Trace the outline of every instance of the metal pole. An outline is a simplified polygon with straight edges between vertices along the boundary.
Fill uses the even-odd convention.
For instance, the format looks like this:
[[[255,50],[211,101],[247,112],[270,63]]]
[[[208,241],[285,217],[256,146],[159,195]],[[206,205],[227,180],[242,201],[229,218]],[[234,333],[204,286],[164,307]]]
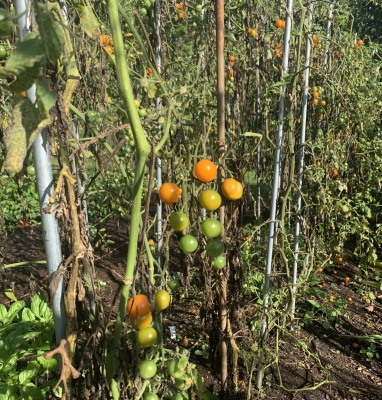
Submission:
[[[257,375],[257,385],[258,389],[262,386],[263,370],[264,344],[262,342],[268,326],[268,323],[266,314],[268,310],[269,300],[270,281],[272,268],[273,245],[274,241],[276,221],[277,202],[279,193],[279,187],[281,163],[281,156],[283,136],[283,123],[285,112],[286,85],[283,85],[281,91],[278,120],[278,129],[276,141],[275,158],[272,192],[270,216],[268,243],[264,285],[263,289],[264,297],[263,301],[264,313],[264,317],[261,329],[261,344]],[[287,0],[286,24],[284,38],[284,50],[282,70],[282,75],[288,71],[289,52],[290,44],[289,45],[291,30],[291,18],[293,6],[293,0]]]
[[[45,128],[33,143],[33,155],[36,172],[37,185],[41,215],[44,245],[46,254],[48,272],[49,278],[58,269],[62,262],[62,258],[61,247],[58,228],[58,222],[55,218],[55,213],[47,214],[42,209],[48,202],[49,197],[53,192],[54,186],[50,155],[50,146],[47,137],[47,133]],[[66,335],[66,319],[65,308],[63,298],[63,286],[61,280],[54,292],[51,288],[52,304],[56,341],[58,344]],[[23,0],[15,0],[14,3],[16,14],[26,13],[17,19],[17,23],[19,26],[19,33],[20,41],[22,41],[25,34],[29,32],[27,24],[31,15],[30,2]],[[27,96],[33,104],[36,102],[36,88],[34,84],[27,92]]]
[[[155,4],[156,30],[157,43],[155,50],[156,61],[158,68],[159,72],[161,72],[161,39],[160,35],[161,21],[161,1],[157,0]],[[162,211],[162,202],[159,198],[157,205],[157,220],[156,224],[157,234],[157,261],[159,266],[161,267],[161,249],[163,245],[162,224],[162,220],[163,216]],[[162,162],[160,158],[156,156],[156,177],[157,181],[158,189],[162,186]],[[156,97],[156,106],[159,113],[161,109],[161,99]],[[158,129],[158,135],[161,136],[161,126]]]

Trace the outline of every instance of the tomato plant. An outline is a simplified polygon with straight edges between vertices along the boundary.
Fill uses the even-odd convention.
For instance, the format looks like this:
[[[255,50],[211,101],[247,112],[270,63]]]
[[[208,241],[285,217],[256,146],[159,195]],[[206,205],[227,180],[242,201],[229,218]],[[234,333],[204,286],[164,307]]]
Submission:
[[[220,235],[222,228],[221,223],[217,220],[212,218],[208,218],[203,221],[201,225],[202,234],[209,238],[214,238]]]
[[[196,250],[198,246],[198,242],[196,238],[194,236],[190,235],[184,235],[180,240],[179,245],[182,251],[187,254],[192,253]]]
[[[205,190],[200,194],[199,199],[200,205],[208,211],[213,211],[219,208],[221,204],[221,196],[215,191],[210,189],[206,189],[208,190]]]

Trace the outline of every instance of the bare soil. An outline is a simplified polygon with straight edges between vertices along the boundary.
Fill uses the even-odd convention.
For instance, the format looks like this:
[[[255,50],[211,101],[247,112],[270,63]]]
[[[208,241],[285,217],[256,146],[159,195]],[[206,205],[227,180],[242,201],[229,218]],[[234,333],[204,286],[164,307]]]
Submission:
[[[327,293],[345,298],[351,297],[346,310],[326,330],[320,323],[312,323],[296,329],[292,334],[307,345],[303,352],[288,333],[279,338],[278,366],[272,363],[264,379],[264,387],[260,392],[256,390],[256,373],[253,374],[252,383],[251,398],[309,400],[367,400],[382,399],[382,373],[381,362],[375,358],[369,363],[360,351],[368,347],[368,343],[354,339],[350,335],[361,335],[382,334],[382,303],[378,295],[372,306],[366,304],[357,292],[357,285],[352,278],[359,273],[357,266],[347,261],[346,266],[339,268],[337,274],[322,273],[318,276],[326,281],[323,288]],[[181,290],[173,299],[172,305],[164,314],[163,321],[166,345],[170,347],[181,346],[188,348],[191,352],[191,358],[204,378],[205,385],[211,392],[218,394],[220,390],[219,370],[218,365],[211,365],[207,345],[213,332],[208,331],[203,321],[200,294],[190,291],[187,298]],[[41,227],[15,228],[13,235],[0,237],[0,252],[3,256],[4,265],[30,260],[30,264],[22,267],[8,268],[0,272],[0,302],[9,306],[11,300],[4,295],[4,290],[12,289],[18,298],[28,302],[37,290],[41,290],[48,296],[45,279],[47,274],[45,265],[32,263],[45,258]],[[108,250],[95,252],[95,263],[97,278],[107,284],[101,289],[100,296],[105,311],[109,309],[124,273],[127,246],[126,242],[127,227],[125,222],[108,221],[105,225],[107,232],[115,243]],[[245,351],[241,351],[239,358],[239,391],[220,395],[220,399],[246,399],[250,361]],[[235,339],[239,347],[244,344],[246,348],[251,337],[249,331],[236,332]],[[308,389],[316,385],[324,379],[325,371],[329,373],[327,382],[314,391]],[[169,326],[176,326],[177,336],[175,340],[170,339]],[[351,284],[346,286],[343,279],[346,275],[351,278]],[[377,345],[377,351],[382,355],[382,349]],[[270,337],[273,344],[277,337]],[[280,383],[279,373],[282,379]]]

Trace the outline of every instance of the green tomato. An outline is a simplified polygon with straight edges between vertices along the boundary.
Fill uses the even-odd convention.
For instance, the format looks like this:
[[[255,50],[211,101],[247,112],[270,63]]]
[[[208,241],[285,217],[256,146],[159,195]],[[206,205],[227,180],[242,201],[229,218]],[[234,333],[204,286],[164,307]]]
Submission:
[[[86,117],[89,122],[94,122],[97,116],[97,113],[95,111],[91,110],[90,110],[86,113]]]
[[[221,223],[217,220],[212,218],[208,218],[202,222],[201,227],[202,232],[205,236],[210,238],[214,238],[220,235],[222,228]]]
[[[183,376],[184,369],[180,368],[179,367],[179,361],[181,360],[174,359],[172,360],[170,360],[167,367],[167,373],[174,378],[179,378],[182,376]]]
[[[184,235],[180,240],[179,244],[182,251],[187,254],[194,252],[197,248],[198,246],[198,242],[196,238],[194,236],[190,235]]]
[[[144,108],[140,108],[138,111],[139,116],[142,118],[144,118],[146,116],[147,112]]]
[[[157,394],[155,393],[150,392],[146,393],[143,397],[143,400],[159,400],[159,398]]]
[[[182,212],[173,212],[170,216],[169,222],[172,229],[176,231],[181,231],[185,230],[188,226],[190,222],[188,216]]]
[[[147,14],[147,10],[145,8],[141,8],[139,12],[141,16],[146,16]]]
[[[201,12],[203,7],[202,6],[201,4],[197,4],[195,7],[195,9],[197,12]]]
[[[135,145],[135,144],[134,140],[130,139],[128,142],[128,144],[132,149]]]
[[[210,189],[207,189],[202,192],[199,197],[199,201],[202,207],[206,209],[208,211],[213,211],[219,208],[221,204],[221,197],[218,192],[215,191]]]
[[[226,265],[226,258],[223,256],[219,256],[215,258],[214,258],[212,262],[212,266],[216,269],[221,269],[225,267]]]
[[[96,115],[95,121],[97,124],[101,124],[103,121],[103,117],[99,115],[97,117]]]
[[[33,165],[29,165],[27,168],[27,172],[29,176],[35,176],[36,174],[35,167]]]
[[[173,291],[175,291],[179,289],[180,285],[180,283],[178,279],[174,278],[172,278],[168,284],[168,287]]]
[[[151,7],[151,1],[149,0],[145,0],[143,4],[143,6],[146,10],[147,9]]]
[[[5,39],[9,39],[11,36],[13,32],[13,22],[11,18],[11,14],[6,10],[2,8],[0,8],[0,38]]]
[[[5,46],[4,45],[0,45],[0,60],[4,60],[5,59],[7,55],[7,51]]]
[[[223,242],[222,242],[218,239],[213,239],[209,241],[208,240],[206,247],[206,253],[212,258],[216,258],[220,256],[224,253],[225,248]]]
[[[139,375],[144,379],[149,379],[153,377],[156,373],[157,372],[157,368],[156,363],[152,360],[143,360],[139,365]]]

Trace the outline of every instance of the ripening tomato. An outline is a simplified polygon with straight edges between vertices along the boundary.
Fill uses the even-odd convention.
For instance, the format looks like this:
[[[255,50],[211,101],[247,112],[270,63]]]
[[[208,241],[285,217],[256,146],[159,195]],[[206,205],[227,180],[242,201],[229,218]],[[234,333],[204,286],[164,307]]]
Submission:
[[[215,191],[210,189],[206,189],[208,190],[205,190],[200,194],[199,199],[200,205],[208,211],[213,211],[219,208],[221,204],[221,197],[218,192]]]
[[[180,240],[179,244],[182,251],[187,254],[194,252],[197,248],[198,246],[198,242],[196,238],[194,236],[190,235],[184,235]]]
[[[188,227],[189,223],[189,219],[187,215],[182,212],[173,212],[170,216],[169,222],[172,229],[176,231],[182,231],[186,229]]]
[[[214,258],[212,262],[212,266],[217,269],[221,269],[225,267],[226,265],[226,258],[223,256],[219,256],[215,258]]]
[[[159,198],[166,204],[172,204],[176,202],[179,198],[182,192],[182,191],[176,184],[168,182],[169,183],[165,183],[160,187],[159,192]]]
[[[236,200],[241,198],[243,193],[243,187],[241,183],[232,178],[227,178],[222,184],[222,192],[225,197],[230,200]]]
[[[134,318],[146,316],[151,310],[149,302],[147,296],[143,294],[139,294],[131,298],[130,298],[127,304],[126,309],[128,314]]]
[[[138,330],[137,335],[137,340],[139,345],[143,348],[145,348],[150,347],[156,343],[157,339],[157,331],[152,327],[148,327]]]
[[[158,311],[162,311],[166,309],[169,306],[171,298],[170,297],[169,293],[165,290],[158,290],[155,294],[155,307]]]
[[[152,319],[152,314],[150,311],[147,315],[134,317],[131,314],[129,317],[130,323],[134,328],[141,329],[145,328],[151,325],[153,318]]]
[[[215,258],[219,257],[220,255],[221,257],[224,252],[225,249],[224,244],[224,243],[218,239],[215,238],[207,242],[206,247],[206,252],[210,257]]]
[[[202,232],[205,236],[210,238],[214,238],[220,235],[222,228],[221,224],[218,220],[211,218],[207,218],[202,222],[201,227]]]
[[[152,392],[150,392],[146,393],[143,397],[143,400],[159,400],[159,398],[157,394]]]
[[[139,372],[140,376],[144,379],[149,379],[153,377],[156,373],[157,371],[157,367],[155,361],[151,360],[143,360],[139,365]]]
[[[194,169],[194,173],[197,179],[202,182],[206,183],[211,181],[216,178],[217,173],[217,169],[215,165],[212,161],[204,159],[202,160],[201,160],[195,165]]]

